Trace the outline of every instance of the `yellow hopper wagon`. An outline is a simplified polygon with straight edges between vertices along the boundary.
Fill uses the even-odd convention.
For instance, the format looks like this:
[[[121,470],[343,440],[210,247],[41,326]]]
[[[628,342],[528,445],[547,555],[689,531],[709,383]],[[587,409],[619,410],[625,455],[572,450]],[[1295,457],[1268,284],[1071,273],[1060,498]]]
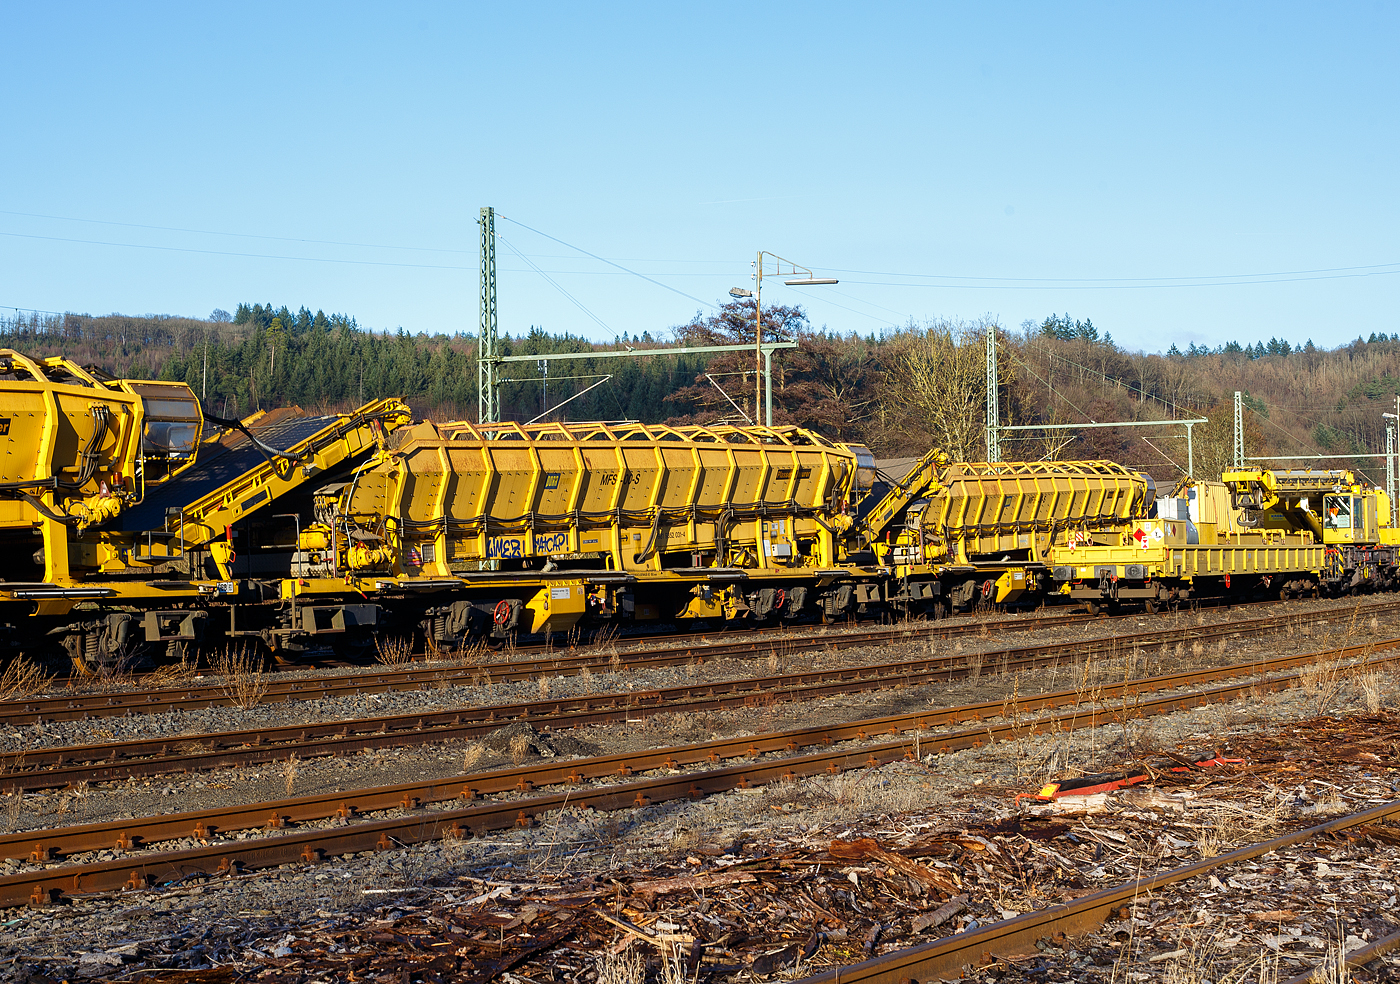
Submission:
[[[1145,512],[1155,490],[1150,478],[1107,461],[1017,462],[948,462],[947,457],[934,450],[866,512],[865,526],[874,551],[894,572],[889,595],[903,612],[938,616],[950,609],[965,609],[977,604],[1041,604],[1051,580],[1047,557],[1055,540],[1116,526]]]
[[[328,546],[303,582],[312,594],[342,578],[369,594],[395,595],[401,619],[415,621],[428,644],[449,648],[471,638],[569,630],[582,620],[659,621],[831,617],[881,598],[881,572],[846,562],[863,545],[852,528],[852,506],[872,474],[866,449],[840,445],[797,427],[655,426],[632,423],[475,424],[459,422],[408,427],[348,481],[321,488],[316,500],[316,523],[301,534]]]

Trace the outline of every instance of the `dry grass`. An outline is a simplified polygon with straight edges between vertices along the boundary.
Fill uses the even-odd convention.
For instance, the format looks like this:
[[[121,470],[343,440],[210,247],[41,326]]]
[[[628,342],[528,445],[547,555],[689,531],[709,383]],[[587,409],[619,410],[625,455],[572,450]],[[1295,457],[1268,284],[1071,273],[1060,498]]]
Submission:
[[[686,970],[687,947],[679,941],[668,940],[657,943],[661,953],[661,979],[664,984],[686,984],[688,977]]]
[[[979,680],[982,674],[984,659],[980,652],[969,657],[967,661],[968,671],[967,678],[970,682]]]
[[[424,642],[429,661],[454,661],[471,665],[475,665],[486,660],[491,652],[490,646],[481,641],[473,642],[459,648],[443,647],[434,640],[429,638]]]
[[[285,781],[285,793],[287,798],[292,797],[295,783],[299,770],[298,768],[299,758],[293,751],[283,766],[283,773]]]
[[[700,844],[702,839],[698,831],[685,827],[677,826],[672,828],[669,839],[669,849],[677,853],[690,851]]]
[[[1329,788],[1325,793],[1315,798],[1307,812],[1323,816],[1336,816],[1348,813],[1351,809],[1347,802],[1336,789]]]
[[[1281,956],[1278,952],[1262,951],[1227,968],[1220,964],[1231,959],[1228,955],[1220,953],[1220,946],[1229,934],[1224,931],[1218,931],[1209,938],[1202,937],[1179,941],[1179,949],[1186,952],[1166,962],[1160,979],[1165,984],[1278,984],[1280,978]]]
[[[142,678],[142,686],[150,688],[175,688],[189,685],[199,676],[198,655],[192,648],[185,646],[182,651],[181,658],[176,662],[164,664]]]
[[[212,668],[217,675],[223,677],[225,682],[220,691],[235,705],[245,710],[259,704],[269,687],[264,668],[264,660],[261,653],[246,647],[227,647],[212,660]]]
[[[1380,713],[1384,706],[1385,689],[1379,672],[1373,670],[1360,674],[1359,681],[1365,706],[1368,712],[1373,715]]]
[[[621,664],[617,643],[619,628],[614,624],[603,625],[592,637],[593,648],[600,658],[606,657],[613,672],[617,672]]]
[[[606,949],[597,957],[597,984],[643,984],[645,977],[645,964],[640,952],[635,946],[628,946],[616,953]]]
[[[1256,843],[1274,837],[1286,817],[1286,795],[1280,793],[1266,798],[1254,808],[1247,810],[1224,806],[1198,812],[1197,824],[1200,828],[1196,843],[1197,852],[1202,859],[1218,856],[1245,845]]]
[[[517,767],[521,765],[529,753],[531,741],[529,735],[519,734],[511,738],[509,745],[509,753],[512,763]]]
[[[16,830],[23,810],[25,794],[24,789],[17,789],[3,794],[3,813],[7,831],[12,832]]]
[[[552,687],[551,678],[546,676],[540,676],[537,682],[538,695],[540,700],[547,700],[551,695],[551,691]]]
[[[51,678],[40,666],[21,654],[6,665],[0,676],[0,700],[24,700],[45,689],[49,683]]]
[[[473,742],[466,745],[464,749],[462,770],[464,773],[468,772],[478,764],[482,758],[485,752],[485,746],[477,742]]]
[[[1226,835],[1221,831],[1212,827],[1205,827],[1197,838],[1196,849],[1201,859],[1207,859],[1219,856],[1229,850]]]
[[[397,667],[405,666],[412,662],[413,654],[413,648],[410,640],[404,637],[386,638],[375,637],[375,643],[379,662],[385,665]]]
[[[1336,660],[1319,660],[1308,664],[1299,671],[1298,677],[1300,686],[1307,696],[1315,714],[1322,714],[1336,699],[1341,688],[1342,677],[1340,662]]]
[[[1355,979],[1346,964],[1345,942],[1339,942],[1328,947],[1322,961],[1314,968],[1311,980],[1317,984],[1348,984]]]
[[[809,780],[813,789],[829,797],[828,807],[834,806],[836,817],[848,820],[875,815],[886,815],[906,813],[928,805],[930,801],[929,791],[912,784],[908,785],[887,781],[874,770],[860,770],[820,780]],[[780,799],[791,799],[791,792],[774,785],[774,792]]]
[[[83,816],[87,816],[89,799],[89,783],[84,780],[67,786],[60,795],[56,810],[57,815],[65,815],[71,811],[80,812]]]

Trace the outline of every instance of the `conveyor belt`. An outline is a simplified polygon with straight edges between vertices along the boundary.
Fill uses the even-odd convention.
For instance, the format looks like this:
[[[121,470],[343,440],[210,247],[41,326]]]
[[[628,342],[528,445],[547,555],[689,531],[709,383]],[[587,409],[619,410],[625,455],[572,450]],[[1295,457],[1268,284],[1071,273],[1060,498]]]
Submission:
[[[126,511],[120,516],[117,529],[128,532],[164,529],[168,509],[182,508],[240,477],[266,460],[265,455],[242,434],[226,444],[200,450],[200,459],[192,468],[166,483],[149,490],[143,503]],[[333,416],[317,416],[275,420],[261,428],[251,428],[261,441],[275,448],[286,450],[305,440],[323,428],[334,425],[340,418]]]

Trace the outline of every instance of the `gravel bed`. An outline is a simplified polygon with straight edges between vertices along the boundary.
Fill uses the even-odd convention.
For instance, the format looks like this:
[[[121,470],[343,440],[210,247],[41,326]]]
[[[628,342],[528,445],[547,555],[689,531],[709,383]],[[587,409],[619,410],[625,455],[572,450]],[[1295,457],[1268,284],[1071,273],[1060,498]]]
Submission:
[[[504,832],[456,844],[435,844],[157,891],[80,899],[40,910],[12,910],[0,930],[0,980],[111,976],[117,966],[197,967],[230,956],[232,941],[260,940],[268,952],[299,926],[332,918],[362,921],[418,898],[455,891],[453,878],[525,879],[546,871],[552,875],[619,872],[673,858],[699,841],[729,845],[858,829],[894,815],[964,821],[1010,815],[1015,794],[1077,769],[1091,771],[1154,748],[1210,747],[1275,723],[1365,707],[1369,695],[1354,681],[1321,681],[1316,686],[1122,725],[1006,743],[879,769],[603,815],[569,809],[546,816],[534,830]],[[511,763],[507,742],[495,741],[379,751],[331,761],[320,760],[167,779],[138,780],[87,789],[0,799],[1,818],[14,830],[109,819],[458,774],[469,759],[473,771]],[[1069,669],[1004,679],[988,675],[965,682],[721,713],[660,715],[637,723],[538,737],[534,751],[558,756],[598,754],[986,700],[1069,684]],[[10,748],[246,728],[539,698],[539,683],[364,696],[242,709],[222,708],[9,730],[0,741]],[[1229,662],[1363,638],[1390,627],[1340,619],[1305,635],[1281,619],[1280,631],[1267,640],[1234,639],[1225,648],[1136,654],[1098,663],[1103,683],[1192,663]],[[912,646],[814,655],[810,665],[913,658]],[[624,674],[634,689],[694,682],[688,667]],[[622,689],[601,673],[592,679],[554,678],[547,683],[552,694]],[[970,653],[1016,641],[988,636],[936,644]],[[755,664],[733,661],[732,666],[704,665],[697,672],[752,675]],[[1197,615],[1134,620],[1144,627],[1196,624]],[[1061,632],[1066,641],[1091,633],[1078,626]]]
[[[34,971],[49,976],[107,977],[120,967],[198,967],[233,959],[256,959],[249,951],[270,955],[302,928],[331,919],[355,926],[394,916],[395,909],[464,895],[459,878],[478,878],[494,884],[529,883],[540,878],[627,873],[712,844],[728,851],[761,853],[776,842],[818,841],[933,823],[941,826],[994,823],[1018,813],[1014,796],[1052,774],[1045,765],[1069,753],[1075,763],[1091,770],[1113,763],[1126,738],[1121,727],[1078,733],[1067,750],[1064,736],[1031,739],[845,775],[713,796],[695,803],[679,802],[601,816],[569,808],[544,818],[537,828],[482,837],[459,844],[430,843],[412,849],[334,859],[314,867],[301,866],[172,889],[80,899],[40,910],[14,910],[0,929],[0,980],[30,980]],[[1366,710],[1366,689],[1345,681],[1332,688],[1301,689],[1152,720],[1151,748],[1208,748],[1256,733],[1262,725],[1310,717],[1323,701],[1332,713]],[[1100,964],[1108,943],[1042,955],[1039,971],[1054,963],[1077,973],[1101,970],[1110,980],[1111,964]],[[976,919],[1005,917],[985,902],[947,929],[970,928]],[[1304,817],[1309,802],[1324,801],[1325,783],[1297,802]],[[1122,879],[1122,870],[1101,870],[1097,875],[1107,885]],[[985,980],[1001,980],[1003,972],[983,975]]]
[[[582,675],[552,676],[542,681],[470,685],[446,685],[429,689],[258,704],[252,707],[221,706],[75,721],[62,721],[22,727],[0,726],[0,751],[194,735],[476,707],[533,700],[652,689],[778,673],[880,663],[931,655],[972,654],[1032,641],[1025,633],[999,634],[990,622],[984,636],[814,652],[756,660],[722,659],[695,665]],[[1106,628],[1133,631],[1218,624],[1232,620],[1227,609],[1211,609],[1196,613],[1178,613],[1111,623],[1095,620],[1047,631],[1035,637],[1034,642],[1072,642],[1104,637]],[[1244,608],[1249,617],[1260,617],[1276,609],[1282,614],[1298,614],[1292,604]],[[1325,626],[1325,637],[1356,630],[1348,620],[1340,619]],[[1337,602],[1308,601],[1303,605],[1330,605],[1345,619],[1352,607],[1337,608]],[[322,674],[309,670],[275,674],[278,679]],[[1163,663],[1150,652],[1145,655],[1151,666]],[[1219,647],[1210,656],[1220,658],[1226,651]]]
[[[914,712],[926,708],[1004,700],[1015,694],[1091,688],[1136,677],[1290,652],[1304,652],[1358,637],[1355,627],[1339,619],[1325,626],[1306,626],[1290,635],[1288,623],[1272,639],[1244,638],[1188,650],[1184,645],[1007,676],[987,672],[976,679],[838,696],[812,701],[780,701],[729,711],[663,712],[631,722],[554,733],[534,741],[526,759],[607,754]],[[457,741],[369,751],[341,758],[316,758],[183,776],[139,778],[69,790],[0,797],[0,825],[9,830],[39,829],[59,824],[102,821],[445,777],[511,765],[512,757],[500,738],[493,742]],[[538,698],[544,686],[533,682],[333,698],[241,708],[222,707],[8,729],[0,741],[23,747],[187,735],[476,706]],[[695,683],[691,667],[670,667],[640,672],[546,679],[551,695],[570,695],[646,689]],[[834,665],[920,657],[930,650],[926,642],[818,655]],[[732,667],[708,666],[698,669],[741,676],[754,672],[754,664],[728,660]],[[989,638],[981,648],[963,639],[946,645],[971,656],[996,644]],[[1380,629],[1364,626],[1360,637]]]

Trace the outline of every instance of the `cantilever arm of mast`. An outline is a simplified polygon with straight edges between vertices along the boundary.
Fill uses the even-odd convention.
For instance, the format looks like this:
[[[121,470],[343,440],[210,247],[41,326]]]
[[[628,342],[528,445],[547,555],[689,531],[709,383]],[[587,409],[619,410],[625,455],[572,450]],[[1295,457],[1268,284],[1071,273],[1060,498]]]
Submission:
[[[702,354],[735,351],[752,352],[756,346],[744,344],[740,345],[705,346],[674,348],[632,349],[568,353],[546,353],[495,357],[495,362],[521,362],[567,359],[610,358],[668,355]],[[797,348],[797,341],[783,342],[763,342],[761,348],[766,351]]]

